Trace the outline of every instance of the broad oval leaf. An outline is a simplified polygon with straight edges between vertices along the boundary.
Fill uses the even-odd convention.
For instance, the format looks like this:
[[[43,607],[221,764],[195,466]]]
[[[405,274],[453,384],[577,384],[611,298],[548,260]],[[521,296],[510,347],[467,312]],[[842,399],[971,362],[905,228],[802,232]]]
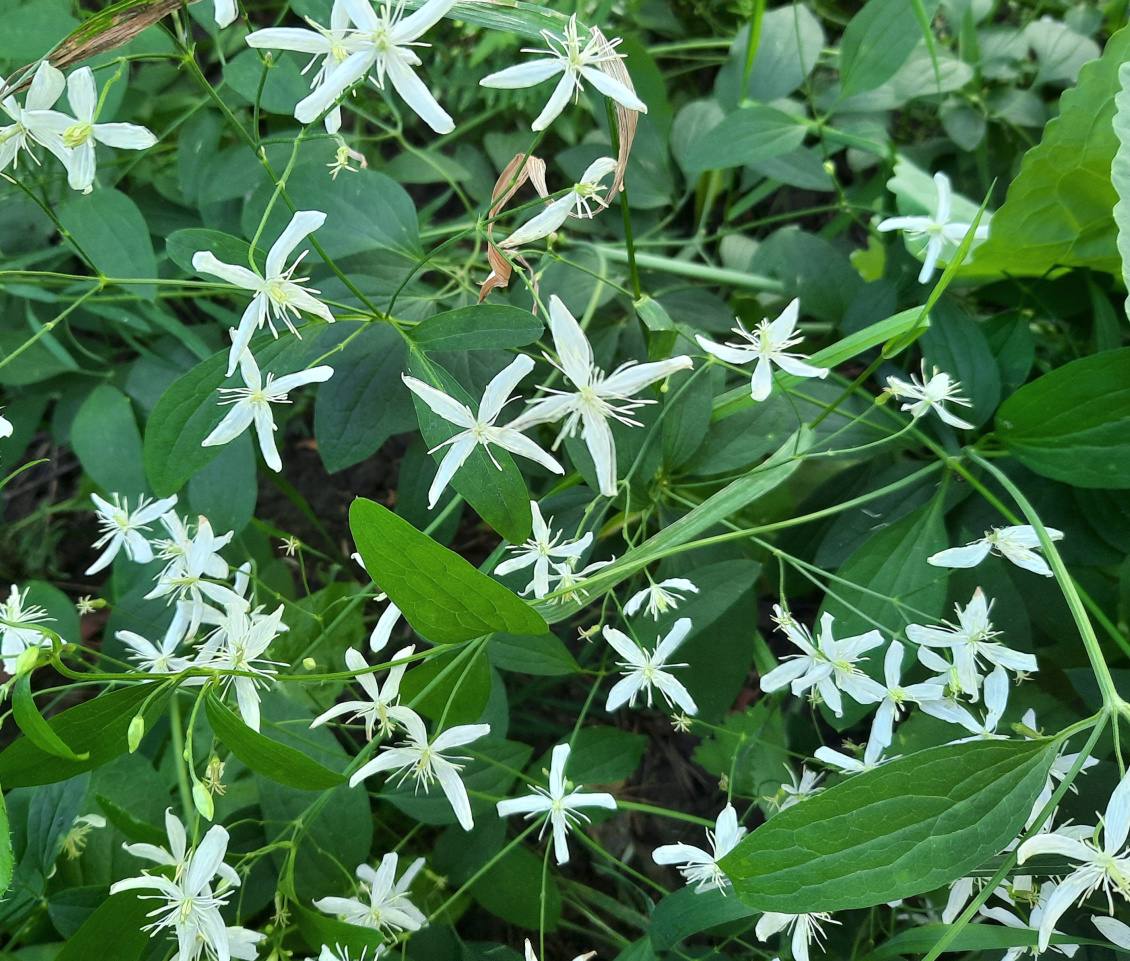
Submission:
[[[434,643],[456,643],[499,631],[515,634],[543,634],[549,629],[541,615],[509,590],[378,503],[359,497],[350,506],[350,528],[369,575],[399,608],[417,633]]]
[[[1130,347],[1104,352],[1067,363],[1019,389],[1000,406],[995,423],[998,437],[1019,461],[1037,473],[1081,488],[1130,489]]]
[[[465,307],[437,314],[422,322],[412,330],[410,336],[417,345],[428,350],[462,350],[491,348],[502,349],[522,347],[537,342],[544,329],[542,321],[526,310],[506,305],[481,304]]]
[[[200,228],[189,228],[175,231],[166,239],[166,249],[169,256],[175,263],[189,274],[213,281],[211,276],[199,275],[191,262],[196,252],[209,251],[222,262],[248,268],[250,246],[246,241],[219,231]],[[264,269],[266,253],[257,249],[256,263],[260,271]]]
[[[665,896],[653,909],[649,933],[653,947],[658,951],[669,950],[685,938],[725,923],[752,918],[759,912],[738,898],[726,895],[722,890],[716,888],[697,892],[694,885],[688,885]]]
[[[209,722],[214,732],[236,757],[254,771],[282,784],[306,790],[326,790],[345,782],[344,776],[325,767],[301,752],[251,729],[210,692],[205,699],[205,706]]]
[[[124,891],[108,898],[92,913],[56,956],[56,961],[135,961],[143,956],[150,947],[150,935],[145,927],[151,907],[150,900],[139,898],[135,891]]]
[[[853,777],[777,815],[745,838],[720,864],[742,900],[759,910],[795,914],[862,908],[924,893],[961,878],[1003,849],[1021,830],[1061,745],[1056,739],[982,740],[930,749],[907,756]]]
[[[922,0],[916,3],[905,0],[872,0],[863,6],[847,25],[842,38],[840,50],[840,66],[842,83],[841,98],[875,89],[894,76],[924,37],[929,41],[929,24],[938,6],[938,0]]]
[[[19,676],[15,685],[12,696],[13,716],[18,726],[30,740],[47,753],[71,761],[80,762],[89,759],[89,752],[76,753],[65,743],[42,716],[36,708],[30,686],[30,671]]]
[[[349,950],[351,956],[360,956],[363,951],[368,958],[370,951],[375,954],[387,946],[383,935],[374,928],[351,924],[306,908],[296,900],[292,906],[299,929],[312,950],[318,951],[325,943]]]
[[[793,117],[773,107],[756,105],[740,109],[726,116],[703,136],[692,143],[685,158],[685,165],[690,172],[741,166],[789,153],[801,146],[805,138],[806,128]]]
[[[142,461],[142,442],[131,400],[121,391],[110,384],[100,384],[89,394],[77,413],[71,431],[71,445],[89,476],[106,492],[122,492],[134,502],[136,494],[148,492]]]
[[[156,260],[146,220],[134,201],[124,193],[115,189],[99,189],[88,194],[73,196],[58,211],[59,222],[67,232],[67,237],[92,263],[93,267],[110,280],[152,279],[157,276]],[[156,285],[130,283],[127,288],[131,293],[153,301],[156,294]]]

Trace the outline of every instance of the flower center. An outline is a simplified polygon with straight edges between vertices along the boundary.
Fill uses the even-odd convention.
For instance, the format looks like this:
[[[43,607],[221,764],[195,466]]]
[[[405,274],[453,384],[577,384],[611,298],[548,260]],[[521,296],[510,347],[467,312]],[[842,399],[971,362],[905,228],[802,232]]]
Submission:
[[[75,148],[86,142],[91,138],[93,131],[93,125],[88,122],[80,122],[70,126],[64,132],[62,137],[64,145],[69,148]]]

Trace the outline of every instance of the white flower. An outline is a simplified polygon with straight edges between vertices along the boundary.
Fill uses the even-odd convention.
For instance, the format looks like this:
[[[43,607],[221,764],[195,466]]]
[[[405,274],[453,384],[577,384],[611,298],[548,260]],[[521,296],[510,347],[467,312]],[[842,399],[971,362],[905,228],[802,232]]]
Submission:
[[[1117,946],[1130,950],[1130,928],[1124,923],[1112,917],[1100,916],[1092,916],[1091,920],[1099,930],[1101,934]]]
[[[960,548],[951,548],[932,555],[926,561],[935,566],[954,568],[968,568],[976,566],[992,552],[996,553],[1022,568],[1043,576],[1052,577],[1052,572],[1046,561],[1035,552],[1041,548],[1039,538],[1033,526],[1026,525],[999,528],[993,528],[983,537]],[[1061,540],[1064,536],[1061,531],[1051,528],[1044,528],[1051,541]]]
[[[45,609],[37,605],[27,605],[28,587],[22,593],[12,584],[8,601],[0,605],[0,619],[8,623],[0,624],[0,653],[3,659],[4,670],[11,675],[17,674],[17,660],[24,651],[33,648],[51,648],[51,641],[48,636],[30,625],[41,623],[54,622]]]
[[[479,405],[477,416],[465,405],[455,400],[445,393],[407,374],[402,374],[403,382],[438,416],[463,429],[432,449],[429,453],[450,446],[429,489],[429,509],[434,508],[443,491],[477,445],[482,445],[498,469],[502,469],[490,449],[490,443],[535,461],[555,473],[564,474],[562,466],[532,441],[511,426],[496,426],[495,422],[505,406],[514,399],[512,395],[521,379],[533,369],[534,361],[528,355],[519,355],[514,361],[492,378],[485,390]]]
[[[555,422],[565,417],[566,422],[554,446],[559,446],[564,437],[573,435],[579,424],[596,469],[601,495],[615,497],[617,482],[615,441],[608,423],[610,418],[631,426],[643,426],[628,415],[639,407],[656,401],[631,399],[643,388],[676,372],[693,366],[692,360],[684,355],[657,362],[641,364],[626,362],[609,375],[594,365],[592,349],[580,326],[555,293],[550,299],[549,310],[550,329],[561,362],[555,365],[577,389],[575,393],[552,390],[549,396],[532,402],[529,408],[508,426],[515,430],[524,430],[536,424]]]
[[[557,583],[551,585],[551,591],[555,596],[546,603],[553,604],[579,601],[589,596],[589,592],[579,585],[590,575],[614,562],[615,558],[590,563],[580,570],[576,570],[577,557],[566,558],[564,563],[552,565],[554,571],[548,576]]]
[[[346,90],[372,70],[376,73],[373,82],[383,90],[386,75],[407,105],[438,134],[446,134],[454,130],[454,123],[411,68],[421,65],[421,60],[412,48],[429,45],[417,41],[419,37],[447,14],[455,0],[430,0],[409,16],[403,18],[404,2],[381,2],[379,15],[367,0],[341,0],[358,30],[350,36],[354,49],[342,62],[327,72],[320,86],[296,106],[294,116],[301,123],[310,123],[331,106]]]
[[[660,846],[653,851],[653,859],[656,863],[682,865],[679,870],[689,884],[696,884],[696,895],[717,888],[725,895],[725,888],[732,884],[716,863],[732,850],[747,832],[746,828],[739,826],[735,809],[732,804],[728,804],[719,815],[713,832],[707,829],[706,834],[711,848],[710,852],[686,843],[678,843]]]
[[[550,564],[555,557],[564,560],[577,558],[586,550],[593,540],[593,532],[588,532],[578,540],[559,542],[563,533],[554,534],[551,528],[553,518],[545,521],[536,501],[530,501],[533,524],[531,537],[521,545],[508,548],[517,555],[495,567],[495,574],[504,575],[534,566],[533,579],[521,594],[526,595],[532,589],[536,598],[542,599],[550,592]]]
[[[0,439],[12,436],[13,432],[13,426],[7,418],[0,416]]]
[[[260,702],[258,688],[267,686],[267,682],[277,673],[276,666],[286,666],[281,662],[267,660],[262,656],[273,641],[287,626],[281,623],[284,606],[280,605],[272,614],[262,614],[257,610],[248,612],[245,604],[228,605],[219,625],[205,641],[196,660],[196,666],[228,671],[239,671],[253,676],[227,676],[224,682],[225,690],[234,685],[240,713],[245,724],[256,731],[260,731]]]
[[[881,702],[886,694],[884,688],[856,667],[865,652],[883,644],[882,634],[876,630],[844,639],[836,639],[833,634],[834,616],[827,611],[822,615],[819,646],[814,645],[810,632],[775,605],[776,619],[790,641],[800,648],[804,654],[790,656],[779,666],[761,678],[760,687],[766,693],[777,691],[789,684],[794,695],[799,696],[814,686],[838,718],[843,715],[841,691],[861,704]]]
[[[113,884],[110,889],[111,895],[126,890],[151,890],[156,893],[139,897],[166,902],[147,915],[158,919],[143,929],[154,935],[165,928],[172,927],[177,937],[180,961],[195,961],[204,949],[209,958],[226,959],[234,956],[229,934],[219,910],[228,900],[225,895],[226,887],[239,884],[239,876],[222,871],[229,835],[222,826],[216,825],[209,830],[198,847],[186,856],[182,868],[172,880],[162,876],[150,875],[126,879]],[[218,874],[222,879],[220,891],[213,892],[211,883]]]
[[[818,748],[814,753],[815,758],[830,767],[838,768],[842,773],[852,774],[861,773],[872,770],[881,765],[886,759],[881,756],[886,745],[881,744],[873,734],[866,743],[862,759],[852,756],[825,746]]]
[[[924,263],[918,277],[919,283],[928,283],[932,277],[939,259],[948,244],[957,248],[972,224],[950,221],[952,187],[948,175],[938,171],[934,176],[938,201],[935,216],[902,216],[884,219],[876,228],[880,231],[901,230],[912,240],[927,238]],[[987,239],[989,232],[988,217],[983,217],[974,235],[976,240]]]
[[[185,871],[191,852],[188,847],[186,831],[182,822],[173,812],[171,808],[167,808],[165,814],[166,831],[169,844],[168,849],[148,843],[125,843],[122,848],[132,855],[152,861],[161,866],[169,866],[173,868],[173,881],[179,881]],[[241,880],[235,870],[221,860],[214,871],[221,879],[221,886],[239,886]]]
[[[1027,839],[1018,848],[1018,863],[1023,864],[1033,855],[1052,854],[1081,862],[1057,887],[1046,903],[1039,928],[1039,948],[1045,951],[1058,920],[1071,905],[1086,898],[1101,888],[1107,899],[1109,913],[1113,914],[1112,894],[1116,890],[1126,899],[1130,890],[1130,849],[1124,849],[1130,822],[1130,776],[1124,776],[1110,798],[1100,824],[1103,837],[1102,847],[1097,846],[1100,827],[1068,826]]]
[[[909,625],[906,629],[906,636],[916,644],[952,649],[961,689],[976,699],[981,680],[979,668],[982,659],[996,666],[1018,673],[1031,673],[1037,671],[1037,661],[1033,655],[1015,651],[991,639],[1000,633],[993,630],[989,615],[992,608],[979,586],[975,591],[970,602],[965,608],[955,607],[959,626],[946,628]]]
[[[589,202],[604,206],[597,196],[601,188],[601,180],[616,169],[617,161],[606,157],[595,161],[586,169],[581,178],[567,194],[549,204],[546,208],[524,224],[499,244],[500,248],[515,248],[549,236],[561,226],[573,211],[579,219],[591,219],[594,215]]]
[[[559,744],[553,749],[549,777],[549,790],[534,785],[534,793],[520,798],[503,800],[497,803],[498,815],[504,818],[517,813],[526,814],[528,818],[540,813],[548,815],[538,839],[544,834],[546,824],[552,824],[555,857],[559,865],[569,861],[567,836],[573,826],[589,819],[577,810],[582,807],[616,808],[615,798],[607,793],[584,793],[578,788],[566,793],[567,783],[564,771],[571,749],[570,744]]]
[[[218,260],[210,251],[198,251],[193,256],[192,263],[195,270],[216,276],[238,287],[255,292],[255,296],[244,312],[234,333],[227,371],[228,377],[233,374],[254,333],[267,323],[277,339],[276,320],[298,335],[290,316],[298,317],[302,312],[314,314],[331,323],[335,321],[330,308],[311,295],[320,291],[302,286],[307,277],[293,278],[293,273],[309,251],[303,251],[288,269],[284,264],[292,252],[309,234],[323,225],[327,215],[319,211],[297,211],[268,252],[265,263],[265,278],[245,267],[227,264]]]
[[[410,775],[415,779],[417,790],[421,785],[427,793],[432,782],[438,781],[464,830],[471,830],[474,824],[468,796],[459,774],[463,765],[455,762],[470,760],[464,757],[449,757],[444,754],[453,748],[468,744],[490,733],[490,724],[459,725],[444,731],[429,742],[424,722],[415,712],[405,707],[396,707],[389,710],[390,715],[405,728],[407,739],[394,748],[385,747],[379,755],[365,764],[350,777],[350,786],[354,786],[373,774],[385,771],[401,771],[400,784]]]
[[[893,724],[905,708],[905,702],[910,701],[921,704],[926,701],[938,701],[944,699],[944,686],[932,680],[903,687],[901,682],[904,647],[897,639],[889,645],[884,660],[884,672],[885,688],[884,695],[878,706],[871,730],[870,739],[876,741],[881,749],[890,746],[893,734]]]
[[[689,666],[685,664],[667,664],[667,660],[683,642],[692,627],[692,622],[688,617],[677,620],[667,635],[658,644],[654,652],[648,653],[621,631],[606,625],[603,629],[604,638],[624,660],[617,664],[627,672],[613,687],[609,693],[605,709],[612,712],[625,704],[632,708],[641,691],[646,690],[648,708],[653,704],[653,688],[657,688],[668,705],[677,704],[687,714],[693,716],[697,713],[697,706],[686,688],[664,668]]]
[[[75,860],[80,856],[86,845],[88,837],[92,830],[104,828],[107,822],[103,816],[96,814],[78,815],[74,820],[71,828],[65,836],[62,843],[62,849],[69,860]]]
[[[984,702],[986,713],[983,719],[976,718],[967,708],[943,700],[921,703],[920,707],[925,712],[939,718],[962,726],[974,736],[960,739],[950,743],[963,743],[980,739],[1003,739],[1008,736],[996,733],[997,726],[1007,707],[1009,688],[1009,678],[1003,667],[998,666],[984,681]]]
[[[122,149],[145,150],[157,143],[157,138],[146,127],[127,123],[95,123],[99,97],[91,67],[84,66],[72,72],[67,79],[68,102],[76,115],[74,119],[52,109],[42,121],[45,128],[53,130],[70,153],[62,160],[68,172],[68,183],[71,188],[86,193],[91,192],[96,168],[95,142]]]
[[[332,718],[353,712],[353,719],[364,718],[367,739],[372,740],[375,726],[382,735],[389,733],[394,725],[388,710],[398,702],[400,684],[407,667],[407,663],[397,665],[391,668],[382,687],[377,683],[373,674],[367,671],[369,666],[362,655],[353,648],[348,648],[345,654],[345,661],[350,670],[357,672],[357,680],[369,700],[352,700],[341,702],[317,717],[311,724],[311,728],[319,726]],[[396,652],[391,659],[398,661],[414,654],[415,646],[409,646]]]
[[[918,419],[933,409],[944,423],[959,429],[973,429],[974,425],[953,415],[944,407],[947,402],[966,407],[972,407],[972,401],[957,395],[960,383],[951,379],[949,374],[934,368],[932,376],[927,379],[925,361],[923,361],[921,377],[911,373],[911,383],[893,375],[887,378],[888,390],[892,396],[899,399],[908,398],[914,402],[901,404],[901,410],[911,412],[913,418]]]
[[[321,61],[309,84],[312,90],[321,86],[329,72],[344,62],[349,55],[359,49],[359,38],[350,28],[349,12],[342,0],[335,0],[331,12],[329,28],[324,27],[308,17],[303,17],[312,29],[292,28],[268,28],[252,32],[244,39],[250,47],[287,50],[311,55],[312,59],[301,72],[306,75],[320,56]],[[341,125],[341,107],[336,107],[324,118],[328,133],[337,133]]]
[[[223,28],[231,24],[238,17],[238,12],[236,0],[214,0],[214,17],[218,27]]]
[[[264,385],[259,368],[250,351],[244,351],[239,360],[240,371],[245,388],[219,388],[220,393],[228,396],[218,402],[222,405],[230,403],[233,407],[212,432],[202,441],[201,446],[215,446],[228,444],[254,423],[261,452],[268,467],[277,472],[281,472],[282,464],[274,439],[275,424],[270,404],[290,403],[288,393],[297,387],[327,381],[333,374],[333,367],[322,365],[276,378],[269,372]]]
[[[1063,780],[1077,761],[1079,753],[1068,754],[1060,753],[1051,766],[1044,786],[1033,804],[1033,818],[1052,797],[1057,781]],[[1039,730],[1035,711],[1029,708],[1022,717],[1021,723],[1038,736]],[[1080,766],[1079,775],[1083,774],[1099,763],[1098,759],[1088,756]],[[1068,788],[1074,793],[1078,793],[1077,785],[1073,782]]]
[[[731,331],[748,343],[732,342],[722,345],[716,344],[701,335],[695,335],[699,345],[710,354],[728,363],[742,365],[758,360],[751,379],[751,397],[757,401],[763,401],[770,395],[773,384],[772,365],[775,364],[785,372],[801,378],[826,378],[829,372],[828,368],[817,368],[800,359],[803,355],[795,354],[787,349],[803,341],[803,335],[794,334],[799,312],[799,299],[794,299],[774,321],[762,320],[755,331],[749,331],[739,322]]]
[[[634,616],[646,600],[645,612],[655,620],[670,609],[674,611],[685,598],[677,591],[696,593],[700,590],[690,580],[683,578],[669,578],[657,584],[653,583],[632,596],[626,604],[624,610],[626,615]]]
[[[789,783],[782,783],[776,798],[772,799],[779,812],[783,811],[801,802],[822,792],[824,788],[819,786],[825,775],[812,771],[802,764],[799,780],[794,771],[786,764],[784,766],[790,779]]]
[[[63,74],[45,59],[37,69],[21,108],[14,96],[5,97],[0,103],[0,107],[15,123],[0,129],[0,172],[10,165],[18,166],[18,151],[23,148],[35,163],[39,163],[31,149],[31,144],[36,143],[45,147],[63,162],[68,162],[70,152],[54,129],[50,117],[51,109],[62,94],[66,84]],[[6,85],[0,82],[0,90],[6,89]]]
[[[162,500],[150,501],[142,495],[138,499],[138,506],[132,513],[129,509],[128,499],[113,493],[109,502],[95,493],[90,496],[96,507],[96,514],[102,536],[93,545],[95,549],[106,547],[99,558],[85,571],[85,575],[92,575],[108,567],[123,546],[127,556],[136,563],[144,564],[153,560],[154,555],[148,540],[139,532],[150,530],[149,524],[170,510],[177,502],[176,494]]]
[[[377,871],[365,863],[357,867],[357,875],[362,881],[361,890],[368,893],[368,905],[356,898],[328,897],[314,901],[314,906],[325,913],[336,916],[347,923],[377,929],[392,937],[402,930],[415,931],[420,929],[427,921],[423,913],[411,903],[408,892],[413,881],[426,862],[423,857],[418,858],[410,865],[399,880],[394,880],[399,859],[397,853],[386,853]]]
[[[647,107],[629,87],[600,69],[600,65],[620,56],[612,50],[621,40],[603,41],[591,31],[587,42],[582,48],[575,14],[565,26],[563,37],[545,29],[541,33],[547,48],[524,48],[523,52],[546,54],[544,58],[507,68],[483,78],[479,83],[486,87],[511,89],[534,86],[559,74],[563,74],[546,106],[532,124],[533,131],[543,130],[559,115],[574,94],[578,97],[583,88],[582,79],[591,83],[599,92],[629,109],[647,113]]]
[[[776,933],[792,929],[791,945],[793,961],[809,961],[809,945],[814,939],[819,945],[819,939],[823,936],[822,923],[840,923],[832,919],[828,913],[803,914],[796,915],[771,912],[765,912],[758,921],[755,930],[756,937],[762,941]]]
[[[188,625],[188,612],[178,605],[178,611],[166,632],[159,647],[146,638],[134,632],[126,630],[118,630],[114,636],[125,644],[131,651],[130,657],[138,663],[139,669],[152,673],[177,673],[190,666],[188,658],[175,655],[176,651],[185,639],[185,630]]]
[[[1041,928],[1048,901],[1053,897],[1057,886],[1053,883],[1047,882],[1041,886],[1037,902],[1033,906],[1026,922],[1014,912],[999,906],[980,906],[979,914],[1013,929],[1037,931]],[[1035,956],[1042,952],[1030,946],[1015,946],[1008,949],[1000,961],[1013,961],[1030,952]],[[1052,949],[1070,958],[1078,951],[1079,944],[1056,944]]]

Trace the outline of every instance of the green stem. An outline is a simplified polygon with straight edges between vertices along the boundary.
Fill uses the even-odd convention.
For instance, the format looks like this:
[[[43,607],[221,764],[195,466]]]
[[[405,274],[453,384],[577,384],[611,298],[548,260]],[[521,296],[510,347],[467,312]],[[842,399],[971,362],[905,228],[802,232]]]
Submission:
[[[184,753],[183,721],[179,701],[179,691],[175,691],[171,699],[170,712],[170,727],[176,767],[178,787],[186,819],[195,811]]]

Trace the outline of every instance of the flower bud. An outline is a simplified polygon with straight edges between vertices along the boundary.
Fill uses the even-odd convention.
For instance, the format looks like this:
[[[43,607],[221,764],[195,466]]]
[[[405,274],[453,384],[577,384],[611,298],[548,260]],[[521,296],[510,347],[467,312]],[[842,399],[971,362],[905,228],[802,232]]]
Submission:
[[[145,733],[145,723],[143,715],[139,714],[133,717],[129,725],[127,736],[128,751],[132,754],[136,751]]]
[[[209,821],[213,820],[214,812],[214,804],[210,793],[202,782],[197,781],[193,783],[192,792],[192,797],[195,806],[200,815]]]
[[[38,661],[40,649],[38,646],[31,646],[24,649],[19,655],[16,660],[16,670],[15,672],[17,676],[30,672],[36,667]]]
[[[310,657],[305,657],[302,662],[303,667],[308,670],[315,670],[317,666],[317,663],[314,658]]]

